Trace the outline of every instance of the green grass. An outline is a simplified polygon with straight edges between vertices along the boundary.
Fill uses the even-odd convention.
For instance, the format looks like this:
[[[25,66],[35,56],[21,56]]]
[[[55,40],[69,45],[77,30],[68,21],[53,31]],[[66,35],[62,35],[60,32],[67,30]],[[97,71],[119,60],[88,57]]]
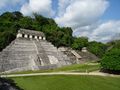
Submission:
[[[100,65],[98,64],[93,65],[85,64],[76,64],[74,65],[66,66],[59,68],[51,70],[44,70],[30,71],[25,71],[21,72],[9,73],[12,74],[25,74],[34,73],[38,73],[51,72],[56,72],[67,71],[80,72],[87,72],[85,71],[89,72],[96,71],[96,70],[100,70]]]
[[[12,78],[17,84],[19,86],[25,90],[120,90],[120,78],[107,77],[93,76],[69,76],[61,75],[55,76],[56,75],[52,76],[42,76],[28,77]]]
[[[86,69],[88,72],[97,71],[95,70],[100,70],[100,65],[98,64],[93,65],[85,64],[75,64],[77,65],[73,65],[67,66],[53,70],[54,71],[68,71],[81,72],[86,72]]]

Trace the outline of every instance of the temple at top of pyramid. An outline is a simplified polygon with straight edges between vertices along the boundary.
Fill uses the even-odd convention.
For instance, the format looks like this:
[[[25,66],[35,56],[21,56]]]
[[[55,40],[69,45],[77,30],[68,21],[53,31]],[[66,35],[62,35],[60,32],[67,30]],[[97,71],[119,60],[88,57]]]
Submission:
[[[74,63],[74,60],[72,60],[66,55],[62,52],[57,49],[56,47],[46,40],[44,33],[37,31],[22,29],[20,29],[16,37],[18,37],[13,41],[12,41],[10,45],[9,45],[1,52],[0,53],[0,72],[15,72],[20,71],[33,70],[50,69],[51,69],[67,65],[70,65]]]
[[[44,33],[39,31],[29,30],[25,29],[21,29],[18,31],[17,38],[24,38],[37,39],[41,39],[45,40],[46,39]]]

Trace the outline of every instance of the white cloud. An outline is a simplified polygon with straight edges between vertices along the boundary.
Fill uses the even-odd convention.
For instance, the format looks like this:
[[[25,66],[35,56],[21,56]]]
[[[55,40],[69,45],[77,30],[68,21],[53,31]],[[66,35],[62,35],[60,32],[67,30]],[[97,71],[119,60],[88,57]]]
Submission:
[[[21,8],[20,12],[21,11],[24,15],[32,15],[32,13],[37,13],[45,16],[50,17],[53,15],[54,15],[54,13],[52,9],[52,0],[29,0],[29,2],[24,4]]]
[[[101,42],[105,42],[109,41],[113,39],[114,36],[115,38],[115,35],[120,34],[120,21],[110,21],[100,24],[96,29],[95,28],[91,34],[90,40],[91,39],[92,40],[96,40]]]
[[[70,3],[70,0],[59,0],[58,6],[59,4],[58,11],[58,16],[60,16],[64,15],[64,14],[66,11],[66,9]]]
[[[108,1],[104,0],[59,0],[59,11],[60,13],[55,19],[58,24],[62,26],[69,26],[73,28],[75,28],[88,25],[92,23],[93,23],[98,20],[100,16],[102,16],[105,11],[107,8],[109,4]]]
[[[58,15],[55,19],[57,23],[61,26],[65,26],[72,27],[74,34],[72,35],[79,36],[86,36],[90,38],[90,40],[93,40],[105,42],[111,40],[111,39],[116,33],[120,33],[120,21],[112,21],[104,22],[100,20],[101,17],[109,6],[110,5],[108,1],[109,0],[59,0],[59,11]]]
[[[16,7],[18,4],[22,6],[20,11],[25,15],[32,15],[33,12],[36,13],[40,14],[44,16],[50,17],[54,16],[54,13],[56,12],[57,14],[54,19],[60,26],[65,26],[72,27],[74,34],[72,35],[81,36],[86,36],[90,38],[90,40],[95,40],[105,42],[111,40],[114,36],[115,38],[116,34],[120,33],[120,21],[111,20],[104,22],[100,20],[101,17],[104,13],[108,7],[110,5],[109,0],[57,0],[59,1],[58,6],[58,11],[57,11],[53,11],[52,6],[52,4],[53,0],[1,0],[0,3],[0,9],[4,8],[11,5]],[[27,2],[28,1],[30,2]]]
[[[109,20],[111,21],[103,22],[99,22],[98,20],[98,22],[91,25],[80,27],[74,30],[74,35],[77,36],[85,36],[89,37],[90,41],[93,41],[106,42],[110,41],[114,39],[118,39],[119,38],[120,40],[120,20],[117,21],[113,20]]]

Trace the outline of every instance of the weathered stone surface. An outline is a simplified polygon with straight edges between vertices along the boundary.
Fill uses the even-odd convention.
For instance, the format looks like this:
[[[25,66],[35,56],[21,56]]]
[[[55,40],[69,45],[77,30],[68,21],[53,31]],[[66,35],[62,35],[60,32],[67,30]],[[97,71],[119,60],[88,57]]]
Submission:
[[[18,38],[16,39],[8,46],[1,52],[0,53],[0,71],[3,72],[13,72],[20,71],[31,70],[48,69],[52,69],[58,67],[65,66],[63,65],[68,65],[72,64],[72,63],[69,57],[60,51],[49,42],[48,42],[45,40],[39,40],[22,38]],[[25,31],[25,35],[26,33],[28,31]],[[32,32],[34,34],[35,34],[33,30]],[[30,30],[29,31],[30,33]]]
[[[70,59],[72,64],[78,64],[85,63],[89,61],[97,61],[100,59],[98,57],[88,51],[83,52],[85,51],[77,51],[70,49],[72,48],[67,48],[61,47],[57,49],[67,55]],[[86,48],[85,49],[86,51]]]

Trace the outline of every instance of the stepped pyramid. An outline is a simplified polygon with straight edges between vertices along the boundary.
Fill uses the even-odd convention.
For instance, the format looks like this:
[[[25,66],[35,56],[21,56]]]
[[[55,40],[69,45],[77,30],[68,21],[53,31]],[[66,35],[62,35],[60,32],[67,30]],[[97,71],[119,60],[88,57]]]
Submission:
[[[49,42],[47,41],[46,40],[44,33],[36,31],[23,29],[21,29],[18,31],[17,38],[13,41],[12,41],[10,45],[5,48],[1,53],[0,51],[0,72],[14,72],[18,71],[33,70],[50,69],[56,68],[59,67],[66,65],[71,65],[72,63],[72,62],[69,57],[62,52],[60,51]]]

